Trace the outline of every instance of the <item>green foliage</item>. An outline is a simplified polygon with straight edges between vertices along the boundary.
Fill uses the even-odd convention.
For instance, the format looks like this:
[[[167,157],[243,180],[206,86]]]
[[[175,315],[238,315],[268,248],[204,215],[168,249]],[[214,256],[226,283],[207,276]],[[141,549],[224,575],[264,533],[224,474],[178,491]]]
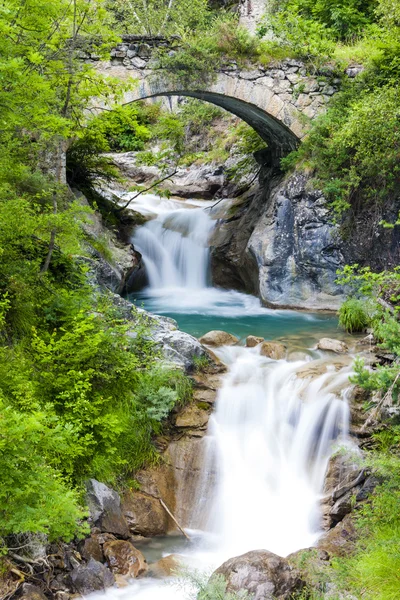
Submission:
[[[260,55],[259,40],[238,24],[238,19],[236,15],[220,12],[217,16],[213,17],[205,30],[197,30],[185,38],[181,46],[172,52],[167,50],[158,52],[157,63],[158,68],[166,70],[168,74],[168,79],[179,89],[197,89],[203,85],[209,84],[215,79],[218,70],[221,66],[234,60],[243,66]]]
[[[76,201],[62,181],[62,154],[71,138],[75,140],[68,153],[69,182],[89,189],[97,178],[110,179],[116,173],[101,153],[111,149],[140,148],[149,137],[148,123],[154,122],[158,108],[127,107],[101,114],[84,129],[93,97],[105,96],[110,104],[132,83],[122,84],[100,75],[93,67],[79,58],[82,50],[95,48],[100,58],[108,57],[110,48],[117,40],[110,28],[110,19],[101,0],[36,0],[25,3],[6,0],[0,10],[0,30],[2,41],[0,52],[0,112],[2,126],[0,130],[0,539],[15,533],[45,533],[52,539],[68,539],[86,531],[82,506],[82,480],[90,475],[115,484],[148,462],[156,462],[158,455],[152,441],[175,404],[189,399],[190,391],[185,375],[166,369],[160,375],[155,367],[159,357],[146,322],[137,310],[128,315],[87,283],[84,224],[92,210]]]
[[[267,144],[252,127],[241,121],[235,128],[234,131],[236,138],[236,142],[234,146],[233,154],[240,157],[236,164],[228,170],[228,177],[235,181],[240,181],[243,177],[247,177],[256,173],[260,170],[254,157],[254,153],[258,151],[266,148]]]
[[[60,452],[59,443],[65,445],[66,439],[70,436],[68,431],[64,432],[59,424],[55,425],[44,412],[37,411],[27,414],[14,409],[0,396],[0,537],[22,532],[46,533],[51,541],[61,537],[69,541],[78,533],[84,533],[88,528],[82,525],[77,527],[77,522],[85,516],[85,512],[79,507],[79,494],[68,487],[58,471],[51,465],[51,459],[46,460],[45,456],[56,456]]]
[[[204,30],[210,15],[209,6],[207,0],[131,0],[127,2],[123,0],[113,0],[107,2],[110,10],[114,13],[117,26],[120,31],[128,34],[155,35],[159,36],[184,35],[193,31]]]
[[[365,302],[355,298],[348,298],[342,305],[339,310],[339,323],[347,332],[352,333],[364,331],[369,323],[369,318],[365,308]]]
[[[375,490],[369,502],[363,504],[356,522],[360,535],[355,556],[336,561],[338,581],[341,585],[341,589],[369,600],[394,600],[398,597],[400,564],[399,544],[400,526],[400,489],[399,426],[374,436],[379,450],[369,455],[370,464],[381,481]]]
[[[389,394],[392,402],[398,402],[400,390],[400,322],[398,318],[400,306],[400,269],[396,268],[392,271],[373,272],[369,267],[358,268],[358,264],[345,267],[339,275],[338,281],[346,286],[352,294],[361,298],[364,306],[368,305],[368,323],[372,328],[374,336],[377,340],[380,348],[384,351],[394,355],[394,363],[379,365],[375,370],[365,369],[362,361],[356,361],[354,382],[366,389],[372,391],[378,391],[382,394]],[[361,312],[357,318],[357,322],[362,322],[364,307],[353,308],[362,301],[353,299],[345,302],[345,322],[340,312],[340,319],[344,325],[349,320],[352,325],[356,314],[360,308]],[[351,309],[347,308],[351,302]]]
[[[400,131],[398,120],[400,101],[397,87],[389,87],[379,88],[371,92],[354,83],[335,98],[326,114],[317,120],[309,135],[298,151],[283,161],[283,168],[289,168],[300,161],[316,171],[316,184],[322,188],[337,215],[342,215],[350,206],[368,202],[371,205],[379,205],[391,194],[396,193],[400,183],[400,174],[398,160],[398,146],[400,139]]]

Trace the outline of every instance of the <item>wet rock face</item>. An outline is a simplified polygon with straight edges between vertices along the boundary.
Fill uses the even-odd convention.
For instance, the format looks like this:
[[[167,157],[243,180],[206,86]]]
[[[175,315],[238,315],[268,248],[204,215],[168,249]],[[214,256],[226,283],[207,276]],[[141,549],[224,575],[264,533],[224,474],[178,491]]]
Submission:
[[[232,592],[247,591],[253,600],[288,600],[293,597],[294,593],[301,591],[305,585],[298,572],[291,566],[287,560],[265,550],[255,550],[241,556],[230,559],[217,569],[212,576],[221,575],[227,580],[227,590]]]
[[[249,199],[247,205],[238,209],[235,217],[222,223],[212,240],[213,247],[214,281],[225,287],[237,287],[258,294],[265,305],[276,307],[315,309],[335,309],[340,305],[342,292],[335,282],[336,272],[345,262],[341,247],[342,243],[337,226],[332,224],[326,201],[321,192],[308,189],[306,176],[296,173],[283,182],[264,166],[264,175],[261,179],[259,192]],[[238,277],[241,281],[241,286],[236,285]]]
[[[334,556],[344,557],[354,552],[356,539],[356,531],[350,514],[347,514],[341,522],[337,524],[334,528],[322,535],[317,544],[317,548],[328,553],[329,557],[336,557]]]
[[[331,222],[325,199],[319,191],[307,191],[306,186],[307,181],[304,176],[294,175],[287,183],[278,188],[272,196],[264,214],[258,222],[249,240],[247,248],[256,258],[258,267],[260,296],[267,305],[274,306],[297,307],[313,309],[336,308],[340,302],[340,291],[335,282],[337,269],[343,265],[344,260],[340,247],[340,238],[336,227]]]

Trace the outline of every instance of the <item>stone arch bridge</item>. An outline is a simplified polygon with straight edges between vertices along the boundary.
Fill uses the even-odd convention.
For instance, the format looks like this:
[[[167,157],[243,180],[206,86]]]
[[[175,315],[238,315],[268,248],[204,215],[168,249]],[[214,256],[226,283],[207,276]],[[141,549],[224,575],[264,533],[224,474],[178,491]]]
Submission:
[[[189,89],[178,89],[169,84],[167,78],[151,68],[151,55],[153,47],[168,44],[166,40],[133,36],[125,36],[124,41],[112,50],[110,60],[106,62],[98,62],[97,67],[100,72],[125,80],[130,77],[140,80],[137,87],[125,93],[122,103],[129,103],[141,99],[169,96],[171,107],[176,97],[187,96],[201,99],[219,106],[238,116],[252,126],[267,143],[273,155],[279,158],[294,149],[307,132],[310,123],[313,118],[324,111],[328,102],[338,89],[341,79],[329,78],[319,78],[309,75],[303,63],[290,59],[281,62],[273,67],[255,67],[250,70],[245,70],[232,63],[219,71],[214,82],[207,86],[193,86]],[[97,58],[89,55],[89,61]],[[350,77],[356,74],[348,73]]]

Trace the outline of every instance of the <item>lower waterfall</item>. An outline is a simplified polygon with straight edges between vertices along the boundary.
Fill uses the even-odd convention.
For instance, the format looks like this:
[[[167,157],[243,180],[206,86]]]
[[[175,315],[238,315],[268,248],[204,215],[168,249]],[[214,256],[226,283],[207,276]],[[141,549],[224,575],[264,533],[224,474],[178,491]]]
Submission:
[[[212,533],[214,539],[212,543],[220,562],[251,550],[264,548],[282,556],[312,545],[320,532],[320,514],[318,501],[322,491],[327,463],[336,442],[345,442],[348,428],[349,412],[345,397],[350,367],[345,367],[337,373],[330,369],[312,381],[296,377],[296,370],[315,363],[278,361],[261,356],[257,348],[225,347],[216,352],[229,368],[218,396],[216,409],[210,420],[208,435],[205,441],[204,473],[193,512],[193,525]],[[208,484],[215,479],[215,487]]]
[[[352,366],[343,366],[338,372],[326,362],[320,360],[289,362],[285,360],[275,361],[260,355],[258,348],[237,347],[222,347],[216,352],[229,368],[218,395],[216,409],[210,420],[208,432],[203,441],[204,467],[193,503],[190,527],[196,528],[196,544],[184,553],[188,566],[209,573],[228,559],[254,549],[266,549],[282,556],[313,545],[321,532],[321,516],[319,506],[328,461],[337,444],[346,444],[349,414],[346,398]],[[129,600],[186,600],[194,599],[191,581],[171,580],[162,582],[145,579],[134,582],[130,588],[107,591],[107,597]],[[311,372],[317,367],[321,374],[311,379],[305,370]]]

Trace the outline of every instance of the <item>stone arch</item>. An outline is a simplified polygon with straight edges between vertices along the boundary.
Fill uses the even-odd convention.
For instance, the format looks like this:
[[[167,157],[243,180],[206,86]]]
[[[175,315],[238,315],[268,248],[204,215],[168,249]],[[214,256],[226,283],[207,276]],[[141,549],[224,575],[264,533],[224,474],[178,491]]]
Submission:
[[[193,90],[179,90],[175,91],[160,91],[153,93],[142,94],[137,98],[124,103],[129,104],[136,101],[154,98],[162,96],[190,97],[202,100],[218,106],[228,111],[237,116],[250,125],[260,136],[266,143],[271,154],[271,158],[275,160],[280,158],[286,155],[297,147],[300,141],[296,134],[281,121],[266,111],[256,105],[236,97],[231,96],[211,91]]]

